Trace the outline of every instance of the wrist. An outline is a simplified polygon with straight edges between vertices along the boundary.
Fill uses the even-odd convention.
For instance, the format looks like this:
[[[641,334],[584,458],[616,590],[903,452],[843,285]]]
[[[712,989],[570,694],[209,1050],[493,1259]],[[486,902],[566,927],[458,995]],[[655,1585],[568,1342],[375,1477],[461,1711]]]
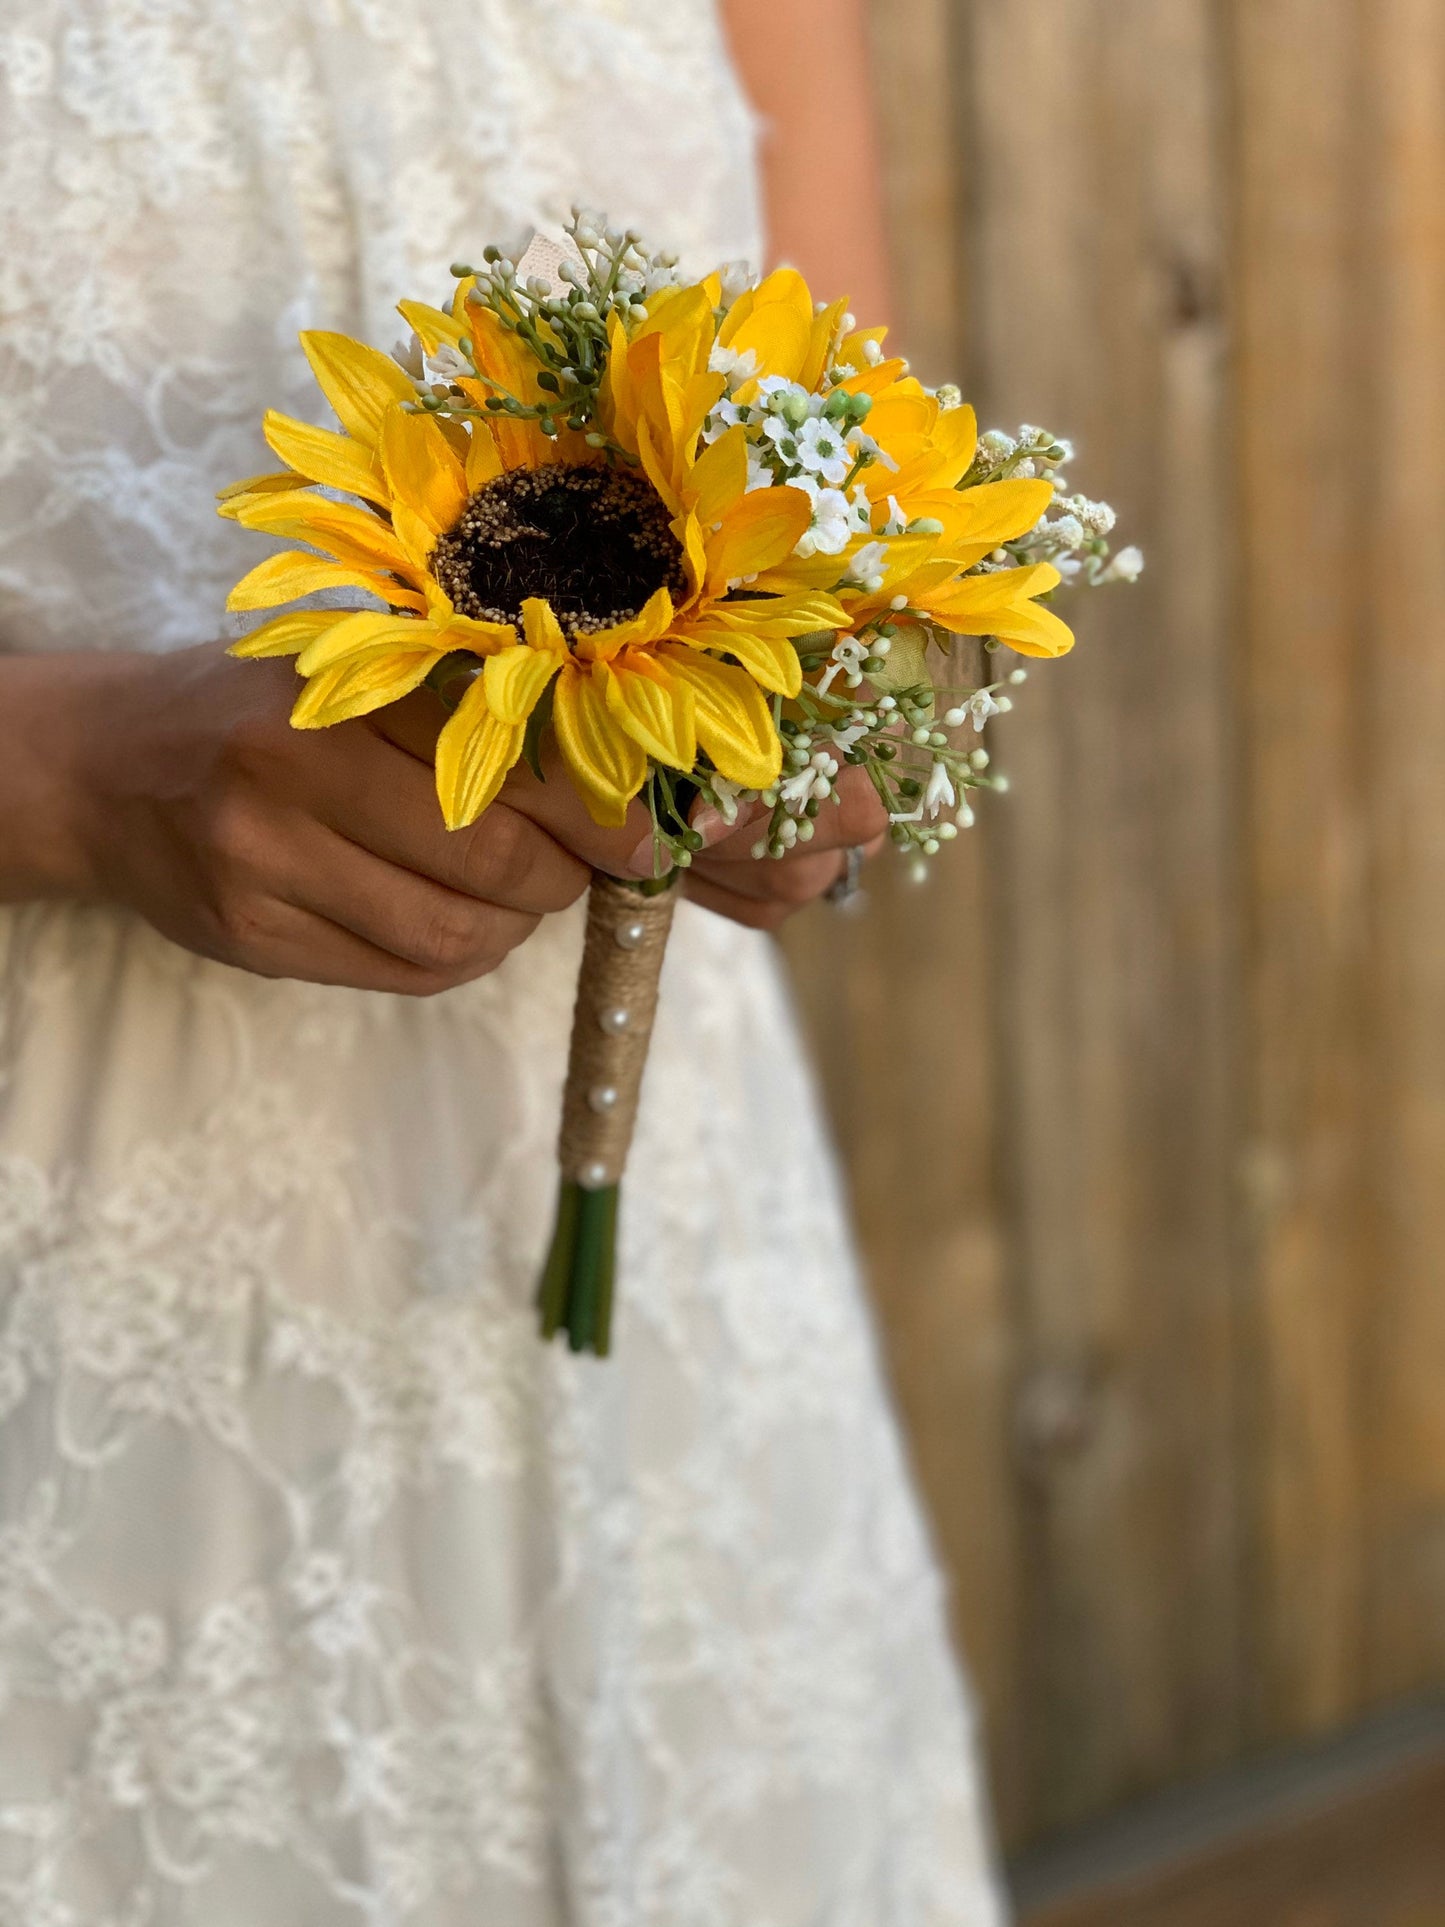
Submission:
[[[0,903],[62,898],[92,898],[102,893],[91,851],[87,775],[96,750],[95,721],[103,728],[107,690],[126,675],[126,658],[96,654],[0,656]]]

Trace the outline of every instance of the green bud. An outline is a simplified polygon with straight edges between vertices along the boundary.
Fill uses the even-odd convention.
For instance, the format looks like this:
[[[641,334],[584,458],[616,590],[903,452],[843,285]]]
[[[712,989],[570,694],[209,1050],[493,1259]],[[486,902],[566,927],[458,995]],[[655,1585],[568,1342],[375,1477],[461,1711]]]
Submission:
[[[808,417],[808,408],[805,399],[799,396],[790,394],[783,397],[779,410],[784,420],[793,428],[799,428]]]
[[[923,786],[916,778],[906,777],[900,780],[898,787],[900,795],[912,799],[920,794]]]
[[[454,279],[461,280],[471,277],[474,271],[470,265],[462,262],[455,262],[450,265],[449,273]]]
[[[502,250],[496,244],[488,244],[483,251],[483,260],[489,264],[494,264],[502,258]]]
[[[851,413],[851,396],[843,389],[835,389],[828,398],[822,413],[826,419],[836,422]]]
[[[877,745],[875,752],[878,759],[885,762],[890,762],[894,760],[897,753],[896,746],[889,742],[884,742]]]
[[[901,824],[893,824],[889,832],[890,839],[895,845],[902,846],[907,844],[909,840],[908,826]]]
[[[849,411],[855,421],[861,422],[866,419],[871,412],[873,401],[872,396],[866,393],[851,394]]]

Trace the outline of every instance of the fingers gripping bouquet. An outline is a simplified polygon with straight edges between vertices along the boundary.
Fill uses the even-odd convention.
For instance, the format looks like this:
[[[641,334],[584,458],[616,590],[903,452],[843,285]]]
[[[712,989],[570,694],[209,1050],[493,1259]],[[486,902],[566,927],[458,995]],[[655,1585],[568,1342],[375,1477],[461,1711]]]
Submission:
[[[522,758],[541,776],[545,737],[597,822],[618,826],[639,797],[653,820],[654,878],[639,885],[594,879],[564,1105],[559,1213],[539,1292],[543,1333],[604,1355],[609,1345],[617,1207],[677,880],[703,841],[688,821],[699,798],[731,822],[742,805],[761,800],[760,860],[807,842],[845,767],[862,768],[889,810],[893,840],[916,858],[931,856],[971,818],[969,792],[999,786],[976,736],[1024,670],[972,687],[952,668],[955,637],[982,637],[1026,656],[1060,656],[1074,638],[1043,600],[1069,576],[1092,583],[1138,573],[1136,550],[1108,559],[1109,508],[1061,493],[1066,446],[1040,430],[982,438],[955,389],[928,390],[837,302],[816,305],[801,275],[784,268],[757,282],[730,268],[685,285],[672,258],[579,212],[563,246],[536,241],[518,267],[490,247],[480,269],[458,264],[449,308],[402,302],[413,339],[392,356],[338,333],[306,333],[301,342],[341,432],[268,413],[265,438],[285,467],[225,490],[220,513],[297,546],[266,557],[231,592],[232,611],[272,610],[329,590],[355,592],[357,607],[285,607],[234,646],[242,657],[293,655],[302,678],[293,723],[318,729],[370,712],[429,684],[449,712],[436,745],[437,796],[449,828],[475,823]]]

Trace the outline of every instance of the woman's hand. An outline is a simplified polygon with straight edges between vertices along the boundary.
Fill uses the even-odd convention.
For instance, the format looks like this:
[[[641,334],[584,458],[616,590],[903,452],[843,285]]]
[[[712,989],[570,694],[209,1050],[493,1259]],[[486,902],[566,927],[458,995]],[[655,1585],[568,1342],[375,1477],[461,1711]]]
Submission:
[[[593,825],[569,785],[535,783],[517,799],[499,800],[470,831],[448,833],[436,802],[430,750],[444,712],[426,690],[392,712],[326,730],[298,733],[287,720],[298,686],[289,662],[238,662],[218,643],[165,656],[107,655],[0,659],[0,898],[66,896],[126,904],[191,951],[266,975],[417,994],[439,991],[489,972],[550,913],[582,895],[594,864],[625,873],[646,824],[606,832]]]
[[[582,895],[594,866],[622,876],[651,874],[649,820],[639,804],[618,831],[595,826],[570,784],[517,771],[498,800],[469,831],[447,832],[436,804],[431,756],[443,713],[429,691],[371,717],[322,731],[296,732],[288,720],[297,685],[289,662],[235,662],[218,643],[172,654],[0,658],[0,900],[63,896],[125,904],[186,949],[262,974],[426,995],[488,973],[549,914]],[[751,857],[756,832],[741,825],[698,858],[687,884],[696,900],[742,922],[771,929],[840,874],[839,843],[870,841],[883,826],[874,799],[855,794],[845,809],[825,811],[813,843],[778,863]]]
[[[696,857],[684,884],[689,897],[707,908],[751,927],[772,930],[832,888],[846,874],[848,849],[858,848],[869,858],[883,848],[888,816],[864,770],[846,770],[838,783],[839,803],[826,805],[814,822],[813,840],[796,846],[780,859],[754,857],[753,851],[769,814],[765,809],[742,820],[729,834]]]

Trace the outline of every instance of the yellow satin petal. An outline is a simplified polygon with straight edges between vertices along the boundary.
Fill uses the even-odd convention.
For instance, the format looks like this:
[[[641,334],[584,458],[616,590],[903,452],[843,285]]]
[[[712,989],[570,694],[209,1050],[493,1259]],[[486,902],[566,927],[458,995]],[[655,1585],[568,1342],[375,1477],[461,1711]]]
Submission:
[[[981,485],[964,491],[941,490],[907,504],[909,515],[933,515],[945,520],[950,546],[963,543],[981,550],[975,561],[994,549],[1031,531],[1053,504],[1055,493],[1051,480],[1011,480]]]
[[[475,821],[495,798],[506,777],[521,755],[525,734],[525,727],[501,722],[489,712],[484,676],[476,676],[439,735],[436,753],[436,787],[447,829],[463,829]]]
[[[417,687],[442,656],[436,649],[398,650],[384,643],[373,650],[356,651],[308,680],[293,709],[290,721],[298,729],[322,729],[365,715],[401,699]]]
[[[752,576],[784,561],[808,527],[812,518],[812,503],[802,490],[784,486],[753,490],[729,509],[717,534],[705,538],[708,562],[708,589],[720,595],[732,580]]]
[[[296,491],[298,478],[294,472],[282,471],[256,475],[228,485],[217,491],[218,513],[224,516],[234,516],[237,502],[241,498],[251,495]]]
[[[1001,610],[1057,588],[1062,579],[1058,571],[1047,563],[1011,569],[1003,569],[976,576],[961,576],[931,597],[930,607],[941,613],[954,606],[984,613]]]
[[[727,511],[747,490],[747,431],[740,423],[728,429],[704,451],[693,466],[683,492],[688,507],[704,527],[711,528],[722,520]]]
[[[669,591],[665,586],[654,592],[636,616],[624,622],[592,632],[578,639],[575,650],[584,659],[609,660],[624,648],[650,644],[664,636],[673,625],[674,609]]]
[[[467,504],[468,492],[464,468],[438,424],[427,416],[394,409],[388,413],[380,428],[380,450],[383,469],[395,500],[418,516],[437,536],[449,531],[460,518]]]
[[[748,788],[763,789],[777,781],[781,771],[781,745],[771,709],[749,673],[702,655],[690,656],[674,644],[665,648],[670,669],[689,686],[694,698],[696,730],[700,743],[723,776]]]
[[[697,752],[694,697],[686,681],[657,666],[655,660],[637,651],[628,651],[603,667],[605,697],[609,712],[619,726],[657,760],[685,772],[693,770]]]
[[[1057,658],[1067,653],[1074,647],[1075,639],[1072,629],[1050,610],[1032,602],[1014,608],[989,631],[1020,653],[1034,657]],[[976,630],[963,633],[982,633]]]
[[[811,392],[819,388],[826,370],[829,352],[842,317],[847,310],[847,297],[836,300],[813,318],[807,355],[798,377],[799,383]]]
[[[389,499],[387,487],[370,450],[347,436],[313,426],[269,409],[263,419],[263,434],[269,446],[286,464],[308,480],[385,506]]]
[[[522,644],[503,649],[487,658],[485,668],[487,704],[491,714],[503,724],[525,724],[559,665],[553,654]]]
[[[344,588],[362,589],[395,606],[425,609],[424,597],[377,575],[333,563],[301,551],[286,551],[263,560],[235,585],[227,599],[228,611],[243,611],[272,607],[321,590]]]
[[[567,642],[555,613],[547,599],[540,597],[526,597],[522,603],[523,629],[526,642],[531,649],[544,652],[560,661],[567,653]]]
[[[313,493],[293,489],[290,493],[266,493],[239,505],[234,518],[245,528],[312,544],[340,562],[370,570],[409,572],[412,565],[392,529],[375,514],[349,503],[339,503]]]
[[[682,638],[698,649],[709,648],[725,651],[741,663],[751,678],[768,690],[791,698],[798,694],[802,681],[801,659],[791,641],[783,637],[705,623]]]
[[[334,610],[292,610],[270,619],[230,646],[227,653],[237,658],[256,659],[294,655],[305,649],[344,617],[344,612]]]
[[[503,472],[503,465],[495,439],[486,423],[472,423],[464,470],[468,492],[474,493]]]
[[[611,673],[601,664],[589,668],[570,663],[564,666],[557,680],[553,719],[558,744],[571,777],[595,822],[614,828],[625,823],[628,805],[646,780],[647,756],[640,744],[616,723],[609,709],[602,679]]]
[[[421,302],[403,301],[398,304],[399,312],[419,338],[426,353],[431,356],[443,345],[456,347],[466,329],[465,321],[454,313],[448,313]]]
[[[663,359],[678,366],[683,379],[705,372],[715,333],[713,306],[708,290],[700,284],[691,287],[660,290],[650,300],[648,319],[638,331],[638,340],[656,333],[661,342]]]
[[[674,480],[673,464],[664,448],[659,446],[659,438],[650,420],[645,415],[636,423],[638,450],[644,471],[653,488],[671,515],[675,516],[682,510],[682,501]]]
[[[422,618],[408,616],[400,617],[383,612],[359,611],[343,614],[332,610],[330,626],[314,639],[297,659],[297,670],[304,676],[311,677],[331,668],[351,655],[386,644],[400,653],[409,654],[421,650],[443,653],[438,633]]]
[[[342,333],[311,330],[302,332],[299,339],[319,385],[346,433],[368,448],[375,446],[386,410],[396,402],[416,400],[416,391],[410,379],[391,357]]]

